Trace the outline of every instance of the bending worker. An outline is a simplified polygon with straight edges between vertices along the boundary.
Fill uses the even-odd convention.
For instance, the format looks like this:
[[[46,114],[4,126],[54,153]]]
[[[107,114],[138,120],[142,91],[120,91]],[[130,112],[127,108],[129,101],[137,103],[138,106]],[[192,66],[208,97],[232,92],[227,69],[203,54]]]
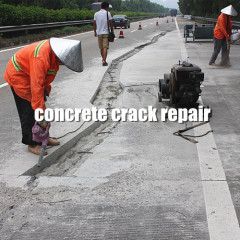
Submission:
[[[81,45],[80,41],[57,38],[50,38],[50,40],[46,40],[31,44],[21,49],[12,57],[7,66],[4,77],[10,86],[13,94],[21,123],[22,135],[22,143],[28,145],[29,152],[39,155],[41,150],[41,146],[32,140],[32,128],[35,122],[34,114],[34,110],[40,108],[44,110],[46,109],[45,103],[46,99],[46,96],[49,96],[51,89],[51,84],[55,78],[56,74],[59,69],[59,64],[63,64],[70,69],[77,72],[81,72],[83,69]],[[57,141],[49,138],[48,145],[54,146],[61,144]]]
[[[218,65],[215,62],[219,53],[222,48],[222,62],[227,53],[227,40],[230,45],[231,39],[231,33],[232,29],[231,16],[236,16],[237,14],[236,10],[231,5],[221,10],[221,12],[222,12],[217,21],[217,23],[214,30],[214,51],[210,60],[209,65],[216,66]]]

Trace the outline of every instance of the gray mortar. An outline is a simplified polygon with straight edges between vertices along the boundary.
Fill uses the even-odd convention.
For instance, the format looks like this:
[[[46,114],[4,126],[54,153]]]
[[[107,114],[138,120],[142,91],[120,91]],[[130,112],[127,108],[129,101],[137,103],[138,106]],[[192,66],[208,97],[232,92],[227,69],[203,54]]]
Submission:
[[[43,171],[35,175],[36,177],[43,176],[72,176],[75,170],[79,168],[88,158],[93,152],[95,147],[102,143],[114,130],[120,122],[112,122],[109,117],[107,121],[103,123],[90,134],[80,139],[76,144],[76,145],[60,156],[55,163],[48,167],[43,169]],[[122,107],[119,100],[123,89],[119,81],[119,79],[123,61],[131,57],[140,51],[145,47],[151,44],[156,42],[158,38],[164,36],[167,32],[163,32],[158,35],[154,37],[151,41],[145,44],[139,46],[118,58],[112,61],[112,62],[105,74],[96,92],[91,101],[93,105],[99,108],[111,109],[116,107],[120,108]]]

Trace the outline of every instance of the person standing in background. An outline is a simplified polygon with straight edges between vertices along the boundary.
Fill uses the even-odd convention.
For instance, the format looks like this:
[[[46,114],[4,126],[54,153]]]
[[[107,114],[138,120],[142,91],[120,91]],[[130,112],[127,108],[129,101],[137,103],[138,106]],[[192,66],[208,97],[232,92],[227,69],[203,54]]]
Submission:
[[[101,10],[95,13],[94,16],[94,25],[93,23],[94,33],[95,37],[98,37],[98,42],[100,51],[102,58],[102,66],[108,66],[108,63],[106,62],[108,47],[109,49],[108,33],[109,35],[108,26],[108,19],[109,21],[110,26],[112,33],[113,31],[113,25],[112,18],[110,12],[108,12],[109,5],[110,4],[106,2],[102,2],[101,6]]]
[[[218,66],[215,62],[219,53],[222,48],[222,60],[223,60],[227,53],[227,40],[230,44],[231,38],[231,33],[232,29],[231,16],[236,16],[237,14],[236,10],[231,5],[221,10],[221,14],[218,18],[217,23],[214,30],[214,51],[210,60],[209,65],[214,66]]]

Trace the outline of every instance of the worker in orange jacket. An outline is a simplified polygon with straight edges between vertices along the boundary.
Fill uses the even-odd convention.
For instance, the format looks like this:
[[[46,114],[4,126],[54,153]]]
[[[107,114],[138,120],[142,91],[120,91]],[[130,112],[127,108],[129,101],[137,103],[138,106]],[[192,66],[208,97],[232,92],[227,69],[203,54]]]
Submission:
[[[8,63],[4,77],[10,86],[15,100],[21,124],[22,132],[22,143],[28,145],[28,150],[33,153],[38,155],[40,154],[41,146],[32,140],[32,128],[35,122],[34,111],[39,108],[45,110],[46,108],[45,104],[46,96],[49,96],[51,89],[51,84],[55,78],[56,74],[59,69],[59,64],[63,64],[72,70],[80,73],[83,69],[81,46],[81,41],[69,40],[58,38],[50,38],[50,40],[44,40],[27,46],[16,52]],[[54,146],[60,144],[58,141],[49,138],[48,145]]]
[[[228,41],[230,45],[231,39],[231,35],[232,27],[231,16],[236,16],[237,14],[236,10],[231,5],[221,10],[221,12],[222,12],[217,21],[217,23],[214,30],[214,51],[210,60],[209,65],[216,66],[218,65],[215,62],[219,53],[222,48],[222,60],[223,60],[227,53],[227,41]]]

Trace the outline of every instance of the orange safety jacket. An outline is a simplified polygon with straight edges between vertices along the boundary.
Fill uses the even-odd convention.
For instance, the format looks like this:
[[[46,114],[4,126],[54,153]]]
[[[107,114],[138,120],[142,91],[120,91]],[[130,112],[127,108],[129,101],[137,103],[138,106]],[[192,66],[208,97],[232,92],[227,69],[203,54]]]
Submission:
[[[217,23],[214,30],[214,37],[218,39],[223,39],[224,37],[228,40],[230,38],[232,27],[231,16],[225,15],[227,14],[222,13],[219,17],[217,21]],[[227,22],[227,17],[228,19],[228,25]]]
[[[59,61],[51,49],[48,39],[40,42],[34,43],[25,47],[20,50],[12,57],[7,66],[6,71],[4,77],[10,86],[14,88],[15,93],[20,97],[30,102],[34,111],[38,108],[45,110],[44,91],[48,97],[51,90],[51,83],[54,79],[59,68]]]

